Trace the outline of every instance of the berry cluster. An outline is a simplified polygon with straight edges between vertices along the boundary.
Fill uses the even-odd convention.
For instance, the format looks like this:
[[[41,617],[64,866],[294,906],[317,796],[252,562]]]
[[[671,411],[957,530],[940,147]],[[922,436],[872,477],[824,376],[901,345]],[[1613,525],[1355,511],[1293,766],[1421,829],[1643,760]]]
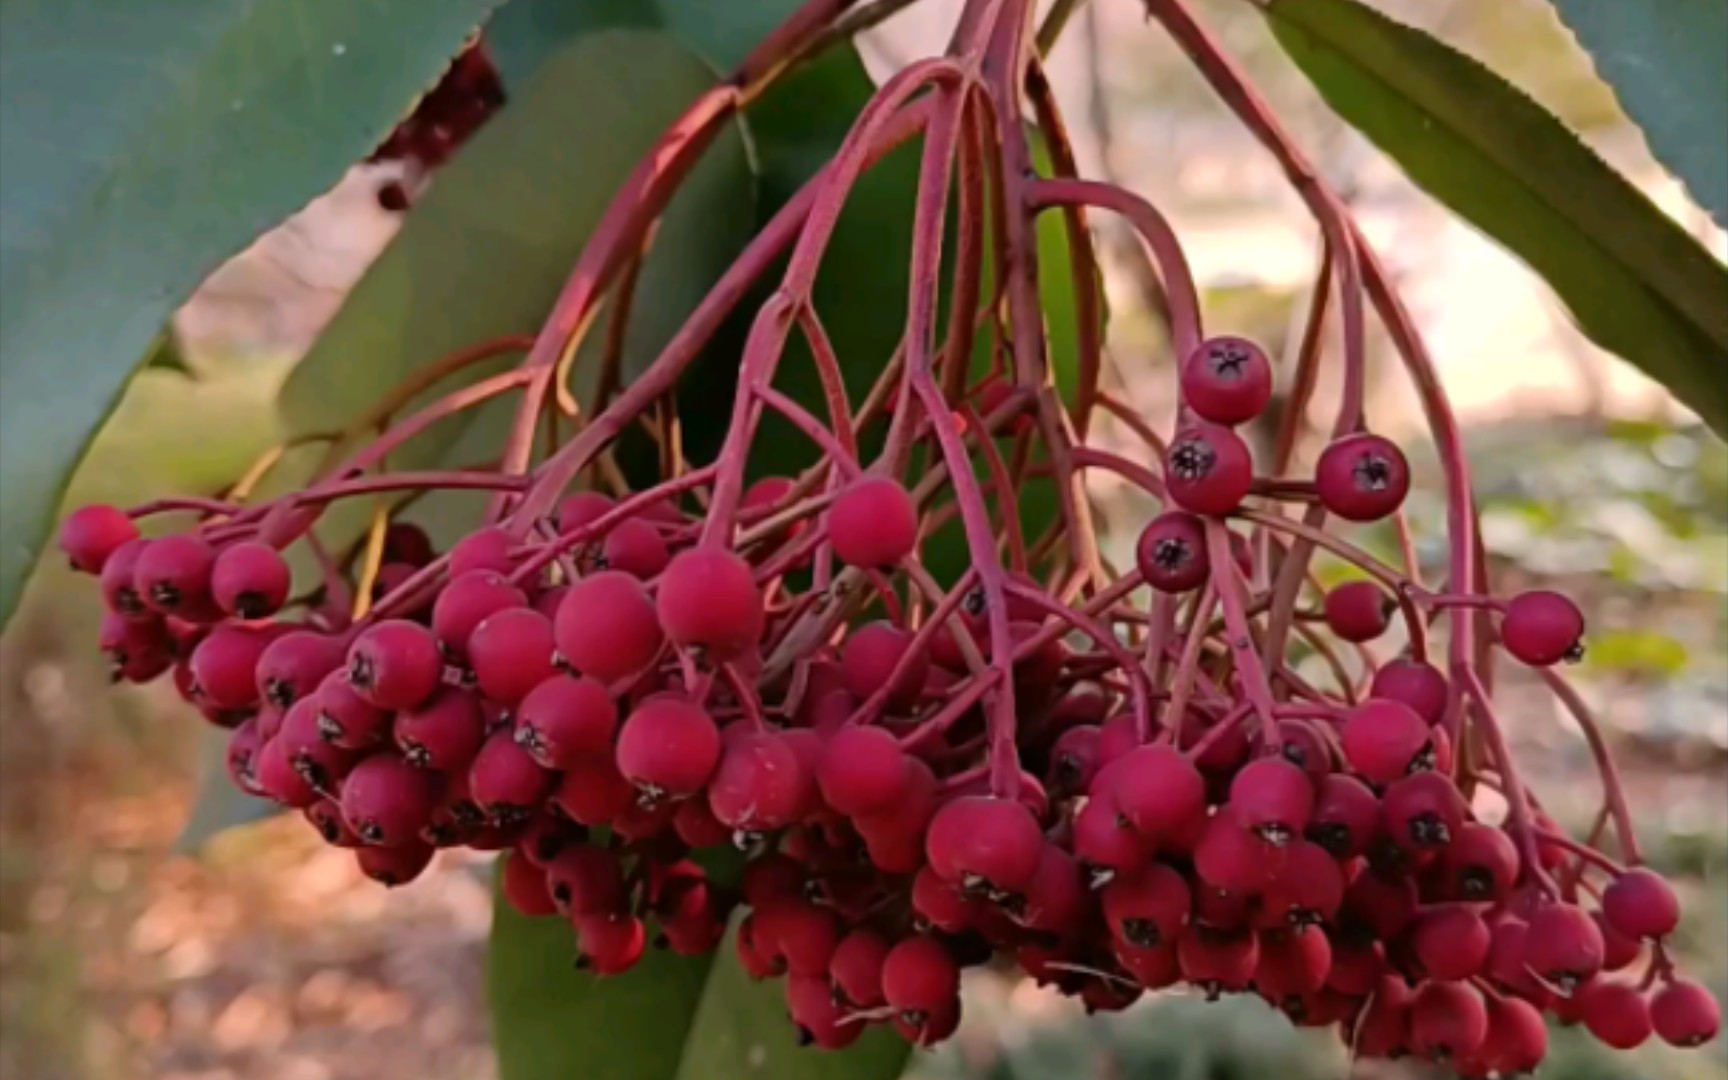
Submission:
[[[1025,2],[970,4],[952,58],[916,65],[886,85],[834,162],[761,235],[637,381],[548,426],[572,347],[726,110],[826,24],[797,17],[712,98],[698,102],[626,188],[521,366],[423,404],[307,487],[270,501],[187,499],[75,512],[60,535],[72,565],[99,578],[109,609],[101,637],[119,679],[165,675],[229,738],[233,782],[289,807],[386,885],[412,881],[442,847],[503,851],[502,893],[525,914],[570,920],[584,968],[615,976],[655,944],[689,954],[727,945],[755,978],[784,977],[786,1008],[805,1042],[839,1049],[876,1024],[928,1046],[956,1030],[961,969],[998,959],[1100,1011],[1173,986],[1264,997],[1300,1024],[1333,1027],[1358,1055],[1442,1060],[1473,1078],[1530,1072],[1546,1052],[1545,1012],[1623,1048],[1650,1037],[1696,1046],[1717,1034],[1717,1002],[1677,973],[1666,944],[1681,915],[1673,890],[1642,864],[1612,759],[1602,752],[1602,824],[1584,842],[1565,836],[1521,780],[1493,704],[1494,665],[1504,652],[1549,683],[1599,749],[1596,722],[1553,666],[1580,653],[1585,620],[1564,595],[1536,590],[1501,601],[1487,590],[1463,450],[1431,366],[1368,249],[1321,199],[1343,295],[1343,400],[1311,470],[1291,467],[1321,358],[1325,304],[1317,305],[1274,452],[1258,454],[1241,432],[1271,401],[1274,366],[1254,342],[1204,334],[1191,277],[1163,218],[1135,195],[1076,179],[1059,140],[1049,178],[1032,173],[1017,106],[978,116],[955,87],[985,71],[988,95],[1029,103],[1049,133],[1063,130],[1021,34]],[[1099,385],[1099,342],[1082,342],[1081,384],[1060,395],[1047,370],[1029,219],[1050,208],[1071,220],[1080,306],[1097,301],[1083,209],[1122,212],[1144,236],[1165,280],[1180,363],[1176,430],[1162,435]],[[917,133],[925,137],[907,332],[863,403],[854,405],[810,294],[824,247],[859,172]],[[1376,559],[1347,538],[1361,524],[1403,521],[1412,472],[1399,445],[1366,429],[1360,291],[1376,300],[1430,409],[1449,508],[1447,585]],[[685,460],[670,423],[678,380],[755,277],[785,274],[752,325],[724,444],[706,465]],[[492,491],[486,520],[444,551],[385,512],[346,560],[328,554],[317,529],[333,502],[451,489]],[[386,456],[446,417],[503,393],[520,393],[518,420],[492,470],[390,473]],[[1098,551],[1082,474],[1114,472],[1162,504],[1120,571]],[[807,435],[817,460],[797,474],[748,480],[750,451],[768,414]],[[1233,73],[1179,4],[1153,7],[1231,102],[1243,101]],[[774,385],[795,329],[822,383],[821,417]],[[660,442],[660,474],[632,489],[611,452],[622,435],[647,429]],[[958,205],[953,317],[939,333],[936,300],[950,201]],[[1049,485],[1060,512],[1039,537],[1023,536],[1018,493]],[[1144,440],[1144,452],[1114,452],[1087,434],[1099,409]],[[1309,571],[1317,552],[1357,567],[1360,579],[1324,590]],[[969,562],[939,581],[924,556],[960,543]],[[140,517],[193,513],[193,526],[144,539]],[[985,296],[986,234],[1008,248],[994,295]],[[447,374],[523,344],[486,343],[439,365]],[[288,550],[307,550],[318,580],[295,585]],[[722,872],[719,851],[743,854],[741,875]]]
[[[380,186],[377,193],[379,205],[387,211],[406,211],[412,202],[412,192],[430,172],[446,162],[506,100],[502,81],[482,42],[478,38],[457,55],[438,83],[419,100],[411,114],[397,125],[367,160],[375,162],[393,161],[403,163],[408,175]]]

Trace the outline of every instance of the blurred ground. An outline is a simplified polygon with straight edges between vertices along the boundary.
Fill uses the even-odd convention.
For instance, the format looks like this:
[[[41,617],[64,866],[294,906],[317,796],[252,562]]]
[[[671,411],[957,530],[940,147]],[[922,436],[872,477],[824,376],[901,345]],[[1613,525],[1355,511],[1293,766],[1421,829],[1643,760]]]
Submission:
[[[173,851],[197,786],[200,726],[159,693],[107,690],[94,655],[92,597],[51,568],[37,579],[0,652],[0,1080],[487,1080],[492,1074],[480,975],[490,902],[471,864],[446,862],[410,889],[387,895],[285,820],[227,834],[194,858]],[[1728,614],[1728,458],[1642,377],[1585,344],[1527,273],[1429,203],[1321,110],[1240,2],[1203,5],[1390,252],[1466,419],[1501,582],[1554,581],[1580,593],[1593,616],[1591,657],[1579,677],[1614,733],[1656,862],[1684,877],[1693,901],[1684,951],[1720,994],[1728,991]],[[1128,3],[1105,0],[1093,55],[1079,25],[1052,65],[1091,172],[1105,167],[1169,208],[1195,259],[1219,324],[1282,344],[1313,264],[1312,238],[1268,163],[1216,110]],[[369,200],[374,178],[358,176],[218,273],[181,318],[191,372],[152,371],[138,381],[77,483],[74,498],[130,499],[161,475],[206,488],[233,474],[272,438],[270,403],[277,382],[393,228]],[[1241,1006],[1159,1002],[1125,1017],[1086,1021],[1050,996],[983,977],[973,984],[964,1037],[919,1071],[929,1078],[1337,1077],[1337,1052]],[[1689,224],[1694,219],[1538,3],[1486,0],[1436,5],[1390,0],[1382,5],[1464,44],[1556,108]],[[1552,810],[1575,828],[1587,825],[1596,788],[1581,740],[1545,700],[1514,683],[1507,690],[1515,741]],[[1112,352],[1128,391],[1154,415],[1167,406],[1158,332],[1118,259],[1112,279]],[[1567,1044],[1551,1076],[1695,1079],[1728,1075],[1724,1051],[1610,1061]],[[877,69],[926,49],[951,0],[931,0],[868,47]],[[1413,421],[1397,380],[1376,380],[1376,425]],[[1118,501],[1105,510],[1124,530],[1142,511]],[[1416,506],[1418,526],[1433,524],[1435,507]]]

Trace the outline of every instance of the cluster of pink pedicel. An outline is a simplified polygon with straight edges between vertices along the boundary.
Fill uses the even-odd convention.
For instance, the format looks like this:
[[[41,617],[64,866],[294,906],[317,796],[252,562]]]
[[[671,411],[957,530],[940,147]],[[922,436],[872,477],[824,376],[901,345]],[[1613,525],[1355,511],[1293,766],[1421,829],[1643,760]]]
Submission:
[[[409,412],[303,489],[268,501],[184,499],[78,510],[60,535],[74,566],[98,578],[109,608],[101,639],[118,679],[164,676],[228,737],[232,782],[293,809],[386,885],[412,881],[442,847],[502,851],[503,895],[524,913],[572,922],[583,968],[615,976],[654,946],[695,954],[727,944],[752,977],[784,977],[786,1006],[803,1042],[838,1049],[879,1023],[924,1046],[956,1030],[962,968],[1002,962],[1101,1011],[1171,986],[1263,997],[1301,1025],[1332,1026],[1357,1056],[1431,1058],[1473,1078],[1533,1071],[1546,1053],[1545,1012],[1615,1047],[1703,1044],[1718,1030],[1718,1004],[1676,971],[1666,943],[1681,917],[1673,889],[1642,864],[1621,789],[1593,719],[1553,666],[1579,654],[1584,622],[1575,604],[1551,591],[1491,596],[1459,433],[1419,337],[1361,234],[1231,65],[1176,0],[1148,4],[1220,95],[1277,157],[1321,227],[1327,251],[1271,460],[1257,461],[1237,429],[1268,406],[1274,370],[1252,341],[1203,333],[1194,285],[1175,236],[1154,206],[1128,191],[1079,178],[1028,32],[1029,0],[971,0],[946,55],[914,63],[884,84],[833,159],[768,223],[643,375],[577,411],[562,386],[575,344],[605,299],[627,289],[657,215],[710,140],[770,78],[836,35],[844,0],[813,0],[674,126],[616,197],[539,336],[483,343],[435,367],[438,376],[515,349],[523,362]],[[905,332],[863,403],[850,401],[811,289],[848,192],[884,153],[915,138],[923,144]],[[1099,286],[1087,215],[1116,212],[1136,229],[1162,279],[1180,371],[1175,429],[1161,434],[1100,386]],[[1587,840],[1566,837],[1519,778],[1490,689],[1502,650],[1546,682],[1589,737],[1605,793]],[[1448,568],[1441,588],[1420,582],[1401,508],[1410,484],[1406,456],[1363,417],[1365,299],[1379,315],[1422,399],[1444,475]],[[709,465],[683,460],[665,418],[679,378],[740,300],[771,269],[782,273],[747,336],[724,446]],[[492,491],[486,518],[446,552],[384,513],[348,560],[329,555],[312,529],[337,501],[455,489]],[[389,472],[385,456],[453,413],[516,394],[520,417],[492,469]],[[1037,287],[1034,219],[1051,212],[1066,221],[1079,316],[1079,385],[1057,393]],[[1110,471],[1161,502],[1128,568],[1107,567],[1095,542],[1083,475]],[[1343,390],[1313,473],[1285,475],[1315,387],[1335,302]],[[766,413],[807,435],[820,460],[797,475],[745,481],[752,443]],[[656,484],[630,491],[610,451],[636,425],[657,430],[665,455]],[[824,391],[814,412],[775,387],[777,366],[796,332]],[[1366,522],[1392,522],[1406,541],[1402,568],[1379,561],[1347,538]],[[969,556],[957,580],[937,582],[919,559],[934,537],[958,534]],[[1043,536],[1023,537],[1015,493],[1050,485],[1059,513]],[[298,595],[280,551],[301,541],[318,553],[323,579]],[[1100,409],[1145,443],[1131,456],[1088,443]],[[1325,591],[1309,569],[1319,552],[1357,567],[1361,579]],[[710,877],[703,851],[741,850],[742,879]],[[1051,147],[1049,170],[1034,170],[1022,115],[1034,116]],[[182,530],[144,539],[135,521],[155,514],[190,516]],[[1408,645],[1393,658],[1372,646],[1395,622]],[[1325,679],[1298,674],[1297,656],[1321,657]]]

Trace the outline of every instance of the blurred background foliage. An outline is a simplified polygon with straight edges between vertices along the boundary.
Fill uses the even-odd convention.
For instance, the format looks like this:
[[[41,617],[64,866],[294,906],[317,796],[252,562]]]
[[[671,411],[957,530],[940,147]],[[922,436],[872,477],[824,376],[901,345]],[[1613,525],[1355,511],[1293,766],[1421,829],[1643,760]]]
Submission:
[[[227,832],[189,858],[172,851],[198,790],[200,731],[166,695],[146,687],[109,690],[93,647],[98,599],[58,565],[40,567],[0,649],[0,1080],[481,1080],[494,1075],[479,974],[491,899],[474,866],[453,861],[389,902],[342,858],[278,822]],[[1425,199],[1324,107],[1245,3],[1216,0],[1199,5],[1364,220],[1416,305],[1465,419],[1488,545],[1504,588],[1555,582],[1578,594],[1593,618],[1589,653],[1576,678],[1609,725],[1655,863],[1682,877],[1690,905],[1680,951],[1719,996],[1728,991],[1728,449],[1643,377],[1589,346],[1527,275]],[[395,226],[372,202],[377,171],[363,170],[216,273],[177,317],[179,348],[137,376],[74,479],[67,503],[210,491],[242,470],[281,430],[275,397],[288,372]],[[1090,172],[1107,171],[1166,206],[1190,243],[1213,325],[1260,338],[1275,355],[1288,347],[1316,256],[1278,176],[1162,41],[1140,31],[1134,4],[1099,3],[1098,22],[1077,24],[1051,61]],[[962,1036],[911,1066],[918,1080],[1321,1080],[1350,1070],[1333,1038],[1292,1029],[1257,1004],[1158,997],[1122,1015],[1091,1017],[1032,988],[984,972],[970,981]],[[1558,114],[1721,254],[1723,237],[1660,170],[1589,63],[1541,0],[1382,1],[1375,5],[1477,55]],[[1596,793],[1583,740],[1540,691],[1506,672],[1514,737],[1550,810],[1573,829],[1587,827]],[[1169,362],[1139,274],[1118,243],[1108,261],[1113,375],[1152,418],[1168,415]],[[1701,1080],[1728,1075],[1728,1049],[1611,1055],[1562,1030],[1544,1076],[1561,1080]],[[862,49],[874,72],[930,47],[954,5],[933,1],[871,36]],[[1376,377],[1371,407],[1381,427],[1414,433],[1417,414],[1396,380]],[[1130,543],[1146,508],[1108,485],[1096,491],[1115,544]],[[1428,461],[1426,493],[1411,506],[1418,536],[1435,538],[1440,510]],[[1430,539],[1417,549],[1430,580],[1438,580],[1445,553]],[[1401,1066],[1374,1066],[1358,1077],[1418,1077]],[[1369,533],[1365,541],[1391,555],[1393,538]],[[1375,341],[1376,375],[1392,371]]]

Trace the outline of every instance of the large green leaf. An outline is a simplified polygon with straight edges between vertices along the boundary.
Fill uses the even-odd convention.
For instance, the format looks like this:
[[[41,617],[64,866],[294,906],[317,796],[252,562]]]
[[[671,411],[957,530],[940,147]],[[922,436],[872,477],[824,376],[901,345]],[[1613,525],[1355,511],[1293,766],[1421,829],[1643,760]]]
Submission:
[[[9,0],[0,11],[0,195],[0,465],[5,501],[0,517],[0,621],[9,616],[23,578],[34,562],[67,476],[175,306],[218,262],[328,186],[376,144],[498,0],[397,0],[260,3],[249,0],[179,0],[147,4],[78,0]]]
[[[282,404],[291,432],[323,431],[352,422],[406,376],[465,346],[497,336],[537,332],[584,243],[619,185],[668,124],[714,80],[708,68],[684,46],[653,30],[606,30],[562,44],[512,93],[510,103],[439,176],[389,247],[368,270],[285,387]],[[653,357],[743,242],[749,229],[753,186],[738,132],[728,132],[714,145],[669,208],[638,283],[625,360],[626,378]],[[459,420],[432,438],[417,441],[390,459],[395,469],[463,463]],[[356,533],[364,506],[328,518],[320,532],[337,547]],[[578,361],[578,397],[598,365]],[[604,335],[593,334],[583,359],[594,358]]]
[[[1723,225],[1728,227],[1728,0],[1663,0],[1653,3],[1630,3],[1625,0],[1552,0],[1562,19],[1594,59],[1599,75],[1613,87],[1624,109],[1643,130],[1655,156],[1684,181],[1694,198]]]
[[[1549,282],[1589,337],[1657,378],[1720,433],[1728,432],[1728,270],[1540,106],[1477,62],[1420,31],[1398,24],[1352,0],[1258,0],[1283,46],[1335,110],[1374,141],[1428,192],[1526,261]]]

